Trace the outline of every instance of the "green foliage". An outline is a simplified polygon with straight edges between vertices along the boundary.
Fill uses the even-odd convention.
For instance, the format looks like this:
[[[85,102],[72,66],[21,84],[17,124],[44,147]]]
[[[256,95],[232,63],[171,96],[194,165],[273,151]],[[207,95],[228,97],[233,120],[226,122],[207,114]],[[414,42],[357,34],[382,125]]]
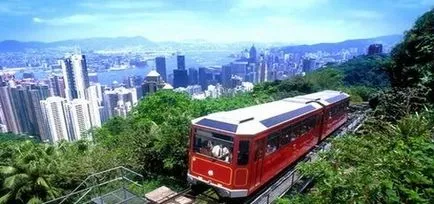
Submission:
[[[432,90],[429,96],[430,101],[434,101],[434,96],[432,91],[434,88],[434,55],[431,53],[434,53],[434,8],[432,10],[426,13],[419,18],[412,29],[407,32],[403,41],[392,50],[392,56],[393,62],[389,67],[389,73],[391,80],[392,86],[397,87],[416,87],[422,85]]]
[[[420,115],[413,115],[400,120],[395,126],[379,121],[374,122],[366,128],[374,131],[358,136],[347,136],[333,141],[331,150],[321,155],[320,159],[312,163],[303,164],[300,169],[305,175],[314,178],[315,186],[308,194],[285,199],[279,202],[284,203],[432,203],[434,199],[434,157],[434,144],[432,140],[432,122],[427,117]]]
[[[13,141],[0,143],[0,203],[40,203],[54,198],[64,194],[72,190],[88,175],[93,172],[104,170],[109,166],[117,161],[111,158],[111,153],[105,149],[94,147],[86,141],[80,141],[72,143],[64,142],[54,145],[37,143],[30,140],[19,140],[19,142]],[[113,164],[114,167],[119,164]]]
[[[390,57],[383,55],[371,55],[367,56],[361,56],[353,58],[346,62],[339,65],[333,65],[329,67],[341,71],[343,74],[343,84],[346,86],[363,86],[380,88],[389,86],[389,79],[386,71],[387,67],[390,63]]]
[[[413,113],[422,111],[428,106],[430,106],[426,97],[429,91],[426,87],[421,86],[419,87],[395,88],[391,89],[383,90],[377,93],[375,97],[370,101],[370,105],[374,108],[374,115],[378,118],[382,120],[386,120],[392,122],[398,120],[403,117]]]

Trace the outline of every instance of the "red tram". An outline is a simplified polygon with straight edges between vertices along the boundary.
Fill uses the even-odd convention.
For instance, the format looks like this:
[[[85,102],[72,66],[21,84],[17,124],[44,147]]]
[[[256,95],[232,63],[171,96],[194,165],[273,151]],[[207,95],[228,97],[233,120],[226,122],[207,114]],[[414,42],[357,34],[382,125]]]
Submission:
[[[284,169],[292,164],[305,154],[317,144],[328,136],[346,122],[348,117],[347,112],[349,104],[349,95],[338,91],[323,91],[317,93],[289,98],[269,103],[248,107],[226,112],[220,112],[212,114],[193,120],[190,135],[190,142],[188,181],[193,184],[202,183],[214,187],[221,196],[235,198],[248,196],[260,188]]]

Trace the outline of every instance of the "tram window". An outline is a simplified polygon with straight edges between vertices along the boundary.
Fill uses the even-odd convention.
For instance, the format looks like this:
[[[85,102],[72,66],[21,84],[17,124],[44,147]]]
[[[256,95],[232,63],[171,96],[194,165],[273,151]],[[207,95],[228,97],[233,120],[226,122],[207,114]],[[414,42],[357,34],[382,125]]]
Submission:
[[[285,145],[291,142],[291,131],[292,133],[291,127],[286,127],[288,128],[283,129],[280,141],[281,146]]]
[[[194,138],[194,152],[196,152],[208,156],[230,163],[232,161],[233,147],[233,138],[229,136],[219,134],[201,130],[196,130]]]
[[[248,164],[249,156],[249,141],[240,141],[239,144],[238,158],[237,163],[239,165],[246,165]]]
[[[267,155],[272,153],[276,151],[279,147],[280,140],[280,132],[276,132],[268,136],[266,152]]]

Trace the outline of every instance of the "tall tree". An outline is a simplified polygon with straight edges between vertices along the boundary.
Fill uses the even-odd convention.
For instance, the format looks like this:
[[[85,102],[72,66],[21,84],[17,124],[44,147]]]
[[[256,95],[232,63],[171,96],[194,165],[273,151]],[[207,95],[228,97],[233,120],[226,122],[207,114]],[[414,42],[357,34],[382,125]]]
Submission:
[[[392,86],[397,87],[415,87],[419,85],[423,85],[431,89],[434,89],[434,15],[434,8],[417,19],[414,26],[405,35],[404,40],[393,49],[391,53],[393,61],[390,65],[389,72]],[[432,90],[430,94],[430,99],[434,101],[434,96]]]

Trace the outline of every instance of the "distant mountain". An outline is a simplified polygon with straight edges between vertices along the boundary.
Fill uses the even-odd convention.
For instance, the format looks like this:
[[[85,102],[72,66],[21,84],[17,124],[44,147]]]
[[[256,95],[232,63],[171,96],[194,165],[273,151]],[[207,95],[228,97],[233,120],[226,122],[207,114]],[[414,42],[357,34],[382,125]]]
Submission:
[[[377,43],[383,44],[384,47],[389,48],[397,44],[403,39],[403,35],[387,35],[389,36],[384,36],[373,38],[365,39],[361,39],[347,40],[342,42],[332,43],[324,43],[309,45],[304,45],[288,46],[276,48],[277,49],[286,52],[284,53],[292,52],[296,52],[300,53],[311,52],[321,51],[330,52],[337,52],[343,49],[356,48],[360,51],[365,52],[365,50],[370,44]]]
[[[112,49],[117,48],[125,48],[130,47],[143,46],[152,47],[157,45],[157,44],[145,38],[141,37],[118,37],[116,38],[96,38],[80,39],[60,41],[44,43],[45,42],[24,42],[9,40],[0,42],[0,52],[4,52],[23,51],[26,49],[41,49],[48,48],[71,47],[80,47],[81,49],[88,50]]]
[[[152,48],[162,48],[160,49],[171,48],[181,50],[202,50],[211,49],[215,50],[219,49],[226,50],[239,50],[249,48],[253,43],[249,42],[225,43],[214,43],[199,39],[174,42],[153,42],[143,37],[117,37],[115,38],[97,38],[79,39],[51,42],[23,42],[11,40],[3,41],[0,42],[0,52],[12,52],[23,51],[27,49],[67,48],[71,48],[78,47],[86,51],[93,50],[118,49],[135,47]],[[311,45],[292,45],[282,47],[285,43],[255,43],[255,46],[264,48],[269,47],[273,47],[273,49],[282,50],[286,52],[310,52],[321,51],[319,50],[330,52],[339,51],[343,49],[354,48],[365,49],[369,44],[376,43],[383,43],[387,48],[387,45],[394,45],[402,39],[403,35],[389,35],[391,36],[386,36],[368,39],[349,40],[337,43],[323,43]]]

